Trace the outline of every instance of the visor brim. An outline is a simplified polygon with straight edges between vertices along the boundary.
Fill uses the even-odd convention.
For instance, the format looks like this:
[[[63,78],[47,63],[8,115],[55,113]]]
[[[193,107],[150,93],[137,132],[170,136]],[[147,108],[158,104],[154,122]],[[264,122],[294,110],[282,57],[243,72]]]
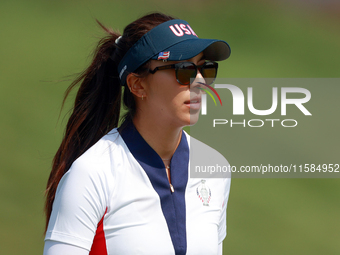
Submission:
[[[198,39],[191,39],[180,42],[168,48],[163,50],[163,52],[170,52],[167,61],[174,61],[187,60],[192,58],[203,51],[205,59],[213,61],[221,61],[227,59],[230,55],[231,52],[228,43],[222,40],[204,39],[196,38]],[[157,60],[158,58],[158,54],[150,58]]]

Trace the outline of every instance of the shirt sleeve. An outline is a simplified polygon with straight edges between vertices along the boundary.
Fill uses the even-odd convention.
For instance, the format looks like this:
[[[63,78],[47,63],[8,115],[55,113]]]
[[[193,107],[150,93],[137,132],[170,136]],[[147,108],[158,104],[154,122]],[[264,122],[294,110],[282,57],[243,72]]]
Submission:
[[[89,255],[89,251],[85,249],[72,245],[64,243],[52,241],[46,241],[45,243],[43,255]]]
[[[221,242],[218,246],[218,255],[223,255],[223,243]]]
[[[227,223],[226,219],[227,215],[227,206],[229,197],[231,180],[230,178],[226,178],[225,181],[225,185],[224,200],[222,205],[222,209],[220,218],[218,231],[219,231],[218,235],[219,239],[219,244],[221,244],[226,236],[227,234]]]
[[[80,247],[89,251],[91,247],[98,223],[104,215],[108,203],[110,182],[112,187],[112,178],[104,172],[105,166],[100,164],[105,164],[105,161],[100,162],[86,158],[79,158],[75,161],[70,169],[62,178],[58,186],[46,235],[45,241],[56,241]]]

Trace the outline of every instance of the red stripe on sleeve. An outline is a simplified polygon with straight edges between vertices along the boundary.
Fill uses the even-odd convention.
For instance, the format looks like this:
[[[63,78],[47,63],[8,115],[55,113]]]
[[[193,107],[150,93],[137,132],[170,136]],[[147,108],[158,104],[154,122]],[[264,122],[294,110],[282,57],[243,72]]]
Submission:
[[[107,211],[107,207],[106,210],[102,218],[98,224],[97,227],[96,234],[94,238],[90,253],[88,254],[91,255],[108,255],[106,245],[105,235],[103,227],[103,223],[104,217]]]

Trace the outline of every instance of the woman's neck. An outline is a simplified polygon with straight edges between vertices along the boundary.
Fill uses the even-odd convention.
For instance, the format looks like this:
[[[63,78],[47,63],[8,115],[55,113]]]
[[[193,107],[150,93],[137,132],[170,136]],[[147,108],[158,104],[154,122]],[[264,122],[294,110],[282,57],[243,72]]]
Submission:
[[[141,118],[137,115],[136,115],[133,120],[134,125],[138,131],[144,139],[155,151],[162,159],[171,159],[171,158],[178,146],[181,139],[182,132],[182,128],[178,127],[176,128],[172,126],[167,123],[161,122],[157,122],[156,118],[149,119]]]

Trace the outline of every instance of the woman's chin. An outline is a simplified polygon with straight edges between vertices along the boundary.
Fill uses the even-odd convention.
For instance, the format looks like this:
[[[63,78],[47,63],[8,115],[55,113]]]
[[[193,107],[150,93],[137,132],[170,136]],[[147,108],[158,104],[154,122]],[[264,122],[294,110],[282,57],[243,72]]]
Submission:
[[[200,110],[194,111],[195,110],[191,110],[190,113],[190,117],[189,126],[191,126],[197,123],[197,122],[199,118],[199,116]]]

